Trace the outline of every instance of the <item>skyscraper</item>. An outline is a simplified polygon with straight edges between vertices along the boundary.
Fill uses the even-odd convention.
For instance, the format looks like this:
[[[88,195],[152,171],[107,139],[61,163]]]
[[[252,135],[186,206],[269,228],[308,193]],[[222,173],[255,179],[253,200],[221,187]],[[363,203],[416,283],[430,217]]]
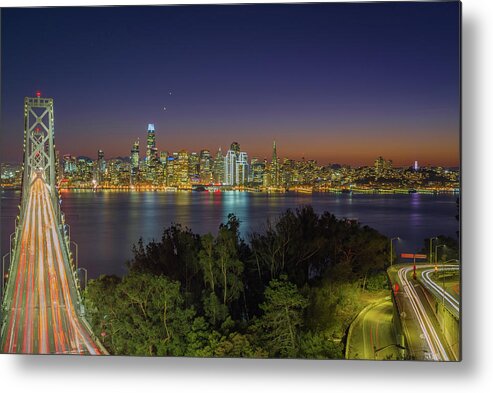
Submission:
[[[248,156],[246,152],[241,152],[240,146],[237,142],[233,142],[225,157],[224,162],[224,184],[232,186],[239,185],[243,185],[247,183],[249,174]]]
[[[175,182],[178,187],[183,188],[189,188],[190,184],[189,169],[189,153],[185,150],[181,150],[178,154],[178,158],[174,162],[174,172]]]
[[[237,156],[235,172],[235,184],[238,185],[244,185],[248,182],[249,178],[249,171],[248,156],[246,152],[240,152]]]
[[[155,129],[154,124],[148,124],[147,137],[147,145],[145,161],[145,176],[147,181],[153,183],[156,181],[156,172],[159,160],[157,146],[156,148]]]
[[[195,152],[191,152],[189,156],[189,166],[188,168],[189,172],[189,176],[195,184],[199,179],[200,165],[200,160],[199,155]]]
[[[279,165],[277,154],[276,142],[274,140],[273,144],[273,148],[271,165],[270,170],[271,170],[270,179],[270,185],[274,187],[278,187],[280,182]]]
[[[154,124],[148,124],[147,135],[147,145],[146,156],[146,160],[148,164],[152,161],[152,158],[156,158],[157,156],[157,152],[155,136],[155,129]]]
[[[224,184],[227,185],[231,185],[231,186],[235,185],[236,175],[235,177],[236,159],[236,152],[231,149],[229,150],[228,150],[224,159]]]
[[[139,170],[139,139],[137,139],[134,143],[132,148],[130,157],[131,161],[131,179],[132,183],[134,183],[138,174]]]
[[[76,174],[77,170],[77,158],[74,156],[69,155],[71,154],[67,154],[63,156],[63,175],[68,178],[70,178]]]
[[[212,160],[210,153],[210,151],[206,149],[202,150],[201,149],[200,156],[199,172],[200,182],[203,184],[207,184],[211,182],[212,180],[212,171],[213,167]]]
[[[264,176],[265,168],[266,164],[263,162],[259,162],[257,158],[252,158],[250,166],[250,181],[256,184],[257,185],[263,185],[264,183]]]
[[[106,167],[106,163],[104,159],[104,154],[103,150],[99,149],[98,152],[97,156],[97,160],[94,166],[94,178],[97,182],[101,183],[103,180],[104,174]]]
[[[223,183],[224,181],[224,175],[225,161],[224,157],[222,153],[221,147],[219,147],[218,151],[215,158],[213,166],[213,178],[215,183]]]
[[[386,176],[388,171],[392,169],[392,160],[385,160],[384,158],[380,156],[375,161],[374,165],[375,173],[375,177],[377,178]]]
[[[175,177],[175,162],[177,162],[175,155],[169,155],[167,159],[165,175],[165,179],[166,186],[176,186]]]

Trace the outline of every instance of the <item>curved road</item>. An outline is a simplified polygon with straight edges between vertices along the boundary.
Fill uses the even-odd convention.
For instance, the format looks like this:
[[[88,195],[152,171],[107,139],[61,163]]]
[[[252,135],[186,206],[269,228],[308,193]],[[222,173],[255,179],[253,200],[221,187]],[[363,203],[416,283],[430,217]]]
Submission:
[[[392,301],[386,299],[364,309],[353,323],[351,328],[351,332],[348,338],[348,348],[346,356],[349,359],[366,359],[370,360],[397,359],[402,359],[402,352],[397,341],[393,325],[393,305]]]
[[[434,269],[434,265],[426,264],[416,264],[417,280],[413,278],[413,265],[395,266],[389,269],[389,275],[392,282],[399,284],[399,291],[395,296],[401,315],[401,319],[408,346],[409,352],[412,358],[419,360],[452,361],[457,360],[457,356],[444,337],[433,307],[435,294],[427,288],[433,285],[434,291],[438,291],[436,283],[427,280],[428,275],[426,272]],[[425,273],[424,277],[421,273],[421,270]]]
[[[443,299],[443,301],[448,310],[456,317],[458,318],[460,313],[459,299],[453,295],[448,292],[446,288],[444,289],[443,287],[433,280],[434,269],[427,269],[422,271],[421,275],[421,279],[427,288],[429,290],[433,293],[435,297],[439,299]],[[445,267],[439,267],[437,271],[444,271],[459,272],[459,265],[449,265]]]

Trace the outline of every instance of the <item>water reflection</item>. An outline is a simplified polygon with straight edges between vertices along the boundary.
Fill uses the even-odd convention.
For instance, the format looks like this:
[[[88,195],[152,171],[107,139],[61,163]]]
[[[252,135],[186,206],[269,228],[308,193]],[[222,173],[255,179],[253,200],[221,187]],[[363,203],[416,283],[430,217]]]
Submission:
[[[90,192],[63,192],[63,208],[68,222],[71,226],[72,237],[79,245],[79,260],[81,265],[88,268],[90,277],[105,273],[122,275],[126,272],[125,263],[132,257],[131,248],[141,236],[145,241],[161,238],[163,228],[174,222],[189,226],[193,231],[201,233],[216,233],[220,223],[226,222],[228,214],[234,213],[241,222],[241,233],[245,237],[252,231],[263,231],[267,218],[274,219],[286,209],[311,204],[318,213],[329,211],[339,217],[355,218],[391,237],[399,236],[404,240],[395,246],[399,253],[422,247],[424,238],[441,234],[455,237],[457,229],[455,195],[424,195],[420,194],[392,195],[298,194],[294,193],[276,194],[232,192],[215,193],[201,192],[179,192],[175,193],[155,192]],[[20,194],[13,191],[3,191],[1,195],[2,255],[8,250],[8,236],[13,230]]]

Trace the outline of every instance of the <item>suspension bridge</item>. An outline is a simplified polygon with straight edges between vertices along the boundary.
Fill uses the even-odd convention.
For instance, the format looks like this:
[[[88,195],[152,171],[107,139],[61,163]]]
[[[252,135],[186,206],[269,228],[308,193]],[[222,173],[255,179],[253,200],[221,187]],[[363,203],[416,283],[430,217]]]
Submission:
[[[94,335],[84,315],[84,306],[81,298],[78,274],[71,248],[70,234],[60,207],[61,201],[57,186],[57,166],[54,139],[54,121],[53,98],[43,98],[39,92],[33,97],[26,97],[24,101],[24,147],[23,176],[19,216],[16,220],[15,231],[11,236],[10,250],[2,259],[2,294],[0,342],[0,352],[7,353],[53,354],[83,354],[98,355],[107,353]]]

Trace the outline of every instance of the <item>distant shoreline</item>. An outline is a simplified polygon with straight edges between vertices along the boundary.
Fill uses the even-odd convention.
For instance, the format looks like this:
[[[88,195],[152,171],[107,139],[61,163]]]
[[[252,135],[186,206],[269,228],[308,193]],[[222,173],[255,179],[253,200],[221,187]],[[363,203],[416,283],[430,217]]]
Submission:
[[[283,194],[287,193],[292,194],[345,194],[350,195],[373,194],[398,194],[402,195],[409,194],[425,194],[429,195],[436,194],[460,194],[460,189],[389,189],[356,189],[348,190],[344,189],[338,190],[289,190],[285,191],[273,190],[227,190],[215,191],[203,190],[199,191],[191,189],[166,190],[161,188],[141,188],[131,189],[127,187],[123,188],[117,187],[109,187],[99,188],[95,190],[89,187],[72,187],[68,188],[61,188],[60,191],[65,192],[80,191],[97,193],[102,191],[123,192],[155,192],[171,194],[176,193],[224,193],[239,192],[265,194]],[[22,187],[3,187],[2,185],[1,190],[20,191]]]

